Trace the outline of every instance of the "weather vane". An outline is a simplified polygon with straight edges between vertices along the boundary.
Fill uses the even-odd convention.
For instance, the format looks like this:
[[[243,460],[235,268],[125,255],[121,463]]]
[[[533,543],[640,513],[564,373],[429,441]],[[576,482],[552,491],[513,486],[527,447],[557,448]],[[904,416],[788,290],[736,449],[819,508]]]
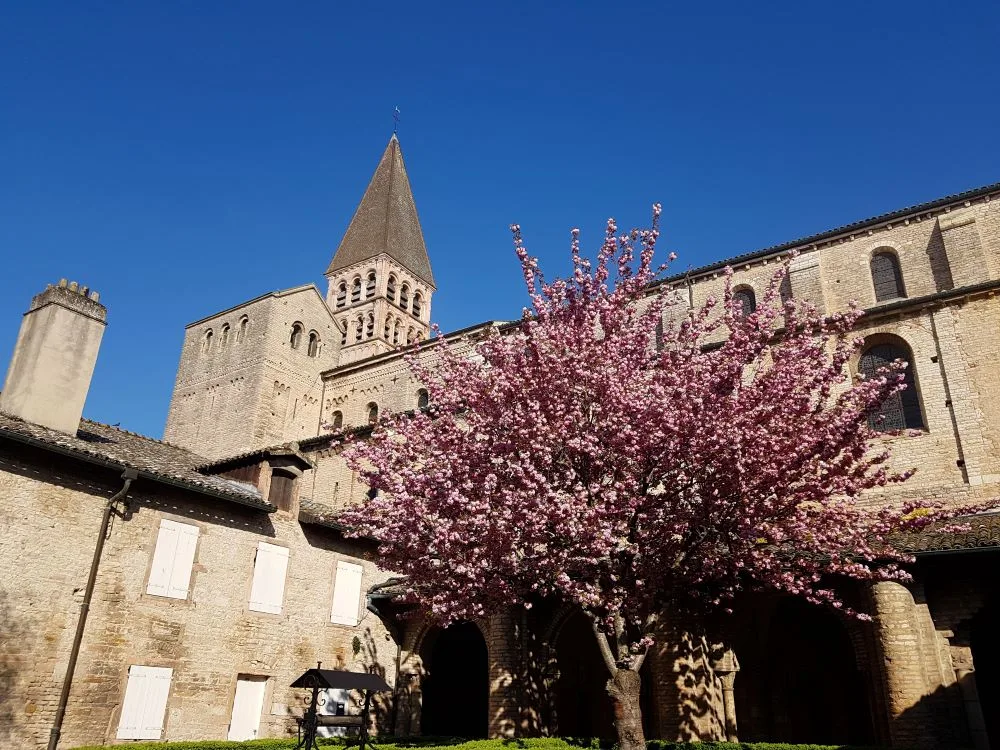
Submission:
[[[394,124],[393,135],[397,134],[400,115],[400,110],[397,105],[394,109],[393,116]]]

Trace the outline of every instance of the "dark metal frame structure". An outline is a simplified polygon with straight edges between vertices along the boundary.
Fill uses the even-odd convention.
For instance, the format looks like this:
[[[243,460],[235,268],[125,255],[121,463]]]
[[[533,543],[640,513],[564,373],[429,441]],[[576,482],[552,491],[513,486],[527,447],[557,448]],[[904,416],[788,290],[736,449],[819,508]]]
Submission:
[[[295,750],[319,750],[316,739],[319,726],[357,726],[359,730],[357,742],[348,742],[346,746],[359,745],[359,750],[365,750],[366,746],[378,750],[368,739],[369,717],[372,693],[385,692],[391,689],[381,677],[372,674],[322,669],[322,662],[319,662],[316,668],[308,670],[290,685],[294,688],[305,688],[311,691],[310,695],[306,698],[308,706],[304,715],[298,719],[298,741]],[[361,691],[363,695],[363,706],[360,715],[321,716],[317,709],[326,702],[319,695],[319,690],[340,689]]]

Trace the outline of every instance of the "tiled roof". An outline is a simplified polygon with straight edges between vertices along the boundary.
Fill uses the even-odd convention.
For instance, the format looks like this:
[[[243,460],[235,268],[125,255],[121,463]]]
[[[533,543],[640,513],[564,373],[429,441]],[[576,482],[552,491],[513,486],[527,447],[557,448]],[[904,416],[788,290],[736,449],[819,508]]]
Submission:
[[[329,274],[368,260],[385,253],[433,287],[435,285],[414,201],[397,138],[393,134],[327,271]]]
[[[915,214],[933,210],[958,202],[975,199],[993,193],[1000,192],[1000,182],[946,196],[912,206],[899,209],[854,222],[818,233],[772,246],[734,256],[662,279],[659,283],[670,283],[722,269],[728,266],[735,266],[752,260],[807,247],[813,244],[845,234]]]
[[[326,527],[339,531],[344,531],[345,527],[336,521],[336,514],[334,510],[322,504],[317,503],[306,497],[300,497],[299,502],[299,522]]]
[[[208,459],[185,449],[101,423],[83,419],[77,434],[73,436],[28,422],[0,412],[0,438],[31,445],[95,464],[117,469],[134,468],[140,477],[263,510],[272,511],[275,507],[263,499],[255,487],[218,476],[207,476],[197,472],[197,467],[208,463]]]
[[[967,525],[969,530],[960,532],[947,532],[937,531],[932,527],[921,532],[902,535],[894,542],[898,548],[915,555],[993,548],[1000,549],[1000,512],[991,512],[977,515],[958,518],[948,523]]]

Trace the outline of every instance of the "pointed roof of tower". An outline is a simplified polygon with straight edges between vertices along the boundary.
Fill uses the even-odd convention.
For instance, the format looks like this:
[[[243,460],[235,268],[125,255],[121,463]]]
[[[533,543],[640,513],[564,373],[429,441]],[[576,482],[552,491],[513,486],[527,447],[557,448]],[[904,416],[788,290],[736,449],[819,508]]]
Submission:
[[[327,270],[327,275],[385,253],[434,288],[434,280],[415,205],[397,137],[393,134],[342,240]]]

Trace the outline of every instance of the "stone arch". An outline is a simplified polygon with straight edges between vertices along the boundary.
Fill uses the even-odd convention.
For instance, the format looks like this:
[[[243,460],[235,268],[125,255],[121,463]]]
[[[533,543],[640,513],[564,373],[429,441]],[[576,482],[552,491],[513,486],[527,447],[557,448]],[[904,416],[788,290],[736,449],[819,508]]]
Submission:
[[[899,401],[899,407],[907,412],[907,429],[927,429],[928,419],[921,392],[920,377],[917,371],[915,353],[909,342],[899,334],[886,332],[878,332],[865,336],[863,345],[851,359],[852,372],[860,375],[865,366],[866,355],[879,348],[887,351],[890,347],[898,352],[897,356],[907,360],[908,366],[905,374],[908,390],[896,395],[889,398]]]
[[[741,315],[745,317],[756,311],[757,303],[755,291],[748,283],[742,283],[733,288],[733,300],[738,309],[742,310]]]
[[[901,261],[897,250],[891,246],[881,245],[871,251],[869,262],[875,303],[886,302],[907,297],[906,289]]]
[[[419,655],[421,669],[419,679],[420,707],[420,733],[426,735],[458,736],[473,739],[486,737],[489,730],[489,703],[490,691],[489,658],[487,631],[476,621],[464,621],[443,627],[429,622],[417,635],[412,653]]]

